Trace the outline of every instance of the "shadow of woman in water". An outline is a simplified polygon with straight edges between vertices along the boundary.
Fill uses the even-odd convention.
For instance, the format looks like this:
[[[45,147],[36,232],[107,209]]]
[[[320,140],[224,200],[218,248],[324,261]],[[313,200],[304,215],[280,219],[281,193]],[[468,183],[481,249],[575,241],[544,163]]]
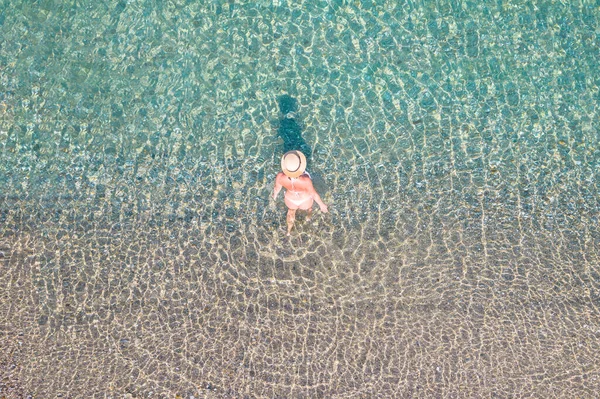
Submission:
[[[296,99],[288,95],[282,95],[278,100],[279,107],[281,115],[281,119],[279,124],[278,133],[283,141],[283,153],[290,151],[297,150],[302,152],[309,160],[312,153],[311,147],[306,142],[302,136],[302,128],[297,119],[298,103]]]
[[[307,170],[309,170],[315,187],[319,192],[325,194],[328,190],[326,183],[321,174],[319,168],[313,169],[312,160],[312,149],[302,136],[302,126],[298,117],[298,101],[289,95],[285,94],[278,98],[278,103],[281,117],[278,128],[278,134],[283,141],[283,148],[281,154],[291,151],[297,150],[302,152],[307,157]]]

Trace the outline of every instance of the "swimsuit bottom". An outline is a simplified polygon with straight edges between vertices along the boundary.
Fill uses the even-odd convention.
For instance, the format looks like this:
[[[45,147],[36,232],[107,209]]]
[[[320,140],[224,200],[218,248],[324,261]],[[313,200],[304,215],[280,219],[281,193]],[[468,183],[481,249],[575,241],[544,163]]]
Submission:
[[[304,204],[308,204],[309,200],[310,201],[310,205],[312,205],[313,199],[312,197],[306,197],[301,199],[299,198],[295,198],[292,196],[287,197],[287,195],[285,199],[295,206],[299,208]]]

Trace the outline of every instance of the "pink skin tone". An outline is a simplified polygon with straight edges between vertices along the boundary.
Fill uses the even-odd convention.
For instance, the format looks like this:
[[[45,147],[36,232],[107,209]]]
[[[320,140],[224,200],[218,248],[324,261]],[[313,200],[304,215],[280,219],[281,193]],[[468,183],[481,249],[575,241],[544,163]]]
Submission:
[[[297,209],[308,211],[307,221],[311,218],[313,203],[317,202],[322,212],[327,214],[328,210],[327,205],[323,202],[313,186],[312,181],[307,175],[302,175],[292,180],[282,172],[279,172],[275,180],[275,185],[272,199],[276,199],[282,188],[286,188],[285,195],[285,203],[288,208],[287,219],[287,234],[289,237],[294,224]]]

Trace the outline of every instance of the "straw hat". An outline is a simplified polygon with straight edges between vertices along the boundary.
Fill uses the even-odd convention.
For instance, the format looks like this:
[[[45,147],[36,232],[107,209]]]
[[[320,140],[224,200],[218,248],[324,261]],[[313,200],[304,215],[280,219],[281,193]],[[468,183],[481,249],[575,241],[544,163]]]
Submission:
[[[287,152],[282,156],[281,161],[281,167],[285,175],[291,178],[295,178],[303,174],[306,168],[306,157],[302,152],[294,150]]]

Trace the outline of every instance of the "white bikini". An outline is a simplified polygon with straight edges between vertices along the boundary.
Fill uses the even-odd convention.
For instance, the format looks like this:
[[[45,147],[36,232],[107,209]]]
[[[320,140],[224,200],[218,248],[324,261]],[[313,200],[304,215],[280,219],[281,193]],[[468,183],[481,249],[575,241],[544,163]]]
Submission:
[[[292,186],[292,190],[287,190],[292,194],[294,194],[296,198],[292,197],[286,197],[286,199],[292,203],[294,205],[298,207],[303,204],[309,200],[313,201],[313,197],[312,196],[301,199],[297,197],[300,197],[300,193],[296,191],[292,191],[294,188],[294,181],[298,179],[296,178],[289,178],[291,182]],[[312,179],[310,175],[306,170],[303,174],[307,175],[312,181]]]

